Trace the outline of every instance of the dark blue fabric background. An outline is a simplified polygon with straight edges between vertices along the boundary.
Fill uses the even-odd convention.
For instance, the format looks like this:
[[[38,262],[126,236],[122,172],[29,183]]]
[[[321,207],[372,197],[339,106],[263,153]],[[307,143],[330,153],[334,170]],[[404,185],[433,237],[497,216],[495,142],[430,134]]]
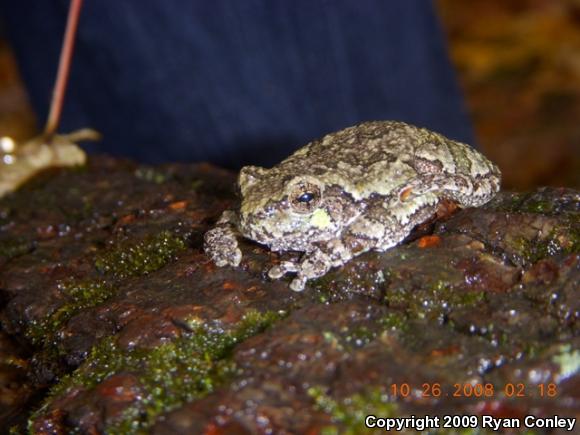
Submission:
[[[134,157],[142,161],[209,161],[232,168],[248,164],[272,165],[313,138],[364,120],[396,119],[431,128],[459,140],[472,142],[472,133],[431,0],[194,0],[85,0],[61,129],[62,133],[88,125],[104,133],[104,142],[90,146],[91,150]],[[15,50],[33,104],[42,122],[46,115],[69,4],[68,0],[4,0],[0,1],[7,34]]]

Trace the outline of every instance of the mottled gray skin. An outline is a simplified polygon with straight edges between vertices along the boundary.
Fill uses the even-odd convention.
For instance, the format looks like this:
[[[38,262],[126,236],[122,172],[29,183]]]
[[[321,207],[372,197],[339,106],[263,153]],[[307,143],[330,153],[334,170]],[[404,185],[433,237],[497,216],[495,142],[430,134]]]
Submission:
[[[205,251],[218,266],[238,266],[242,257],[237,240],[238,234],[264,245],[277,252],[296,251],[304,253],[299,262],[286,261],[271,268],[268,275],[274,280],[291,272],[297,274],[290,286],[295,291],[303,290],[307,280],[322,276],[332,267],[343,265],[355,256],[370,250],[384,251],[401,242],[415,226],[431,217],[442,199],[452,200],[465,207],[479,206],[489,201],[499,189],[500,173],[497,166],[466,144],[453,141],[431,131],[395,121],[377,121],[363,123],[326,136],[310,143],[271,169],[250,166],[242,168],[238,182],[242,198],[240,211],[225,211],[214,229],[205,234]]]

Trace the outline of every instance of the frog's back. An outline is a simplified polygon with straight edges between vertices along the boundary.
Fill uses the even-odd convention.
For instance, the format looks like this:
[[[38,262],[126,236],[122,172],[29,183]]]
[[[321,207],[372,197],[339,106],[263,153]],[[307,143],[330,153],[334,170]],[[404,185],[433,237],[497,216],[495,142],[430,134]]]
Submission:
[[[398,121],[369,121],[329,134],[318,140],[312,142],[286,160],[305,160],[315,167],[319,165],[332,170],[333,166],[329,162],[355,165],[369,168],[378,163],[386,163],[398,161],[413,163],[417,159],[428,160],[442,166],[443,172],[454,174],[458,173],[473,177],[485,176],[490,173],[498,173],[497,167],[481,154],[466,144],[449,139],[438,133]]]
[[[359,200],[375,193],[388,194],[396,186],[413,175],[413,169],[404,162],[413,158],[415,143],[412,132],[415,128],[401,122],[391,121],[373,121],[363,123],[328,135],[305,146],[273,168],[273,174],[298,174],[315,176],[328,185],[338,186]]]
[[[449,174],[461,174],[473,178],[483,178],[491,174],[498,174],[497,168],[483,156],[468,145],[448,139],[438,133],[397,121],[369,121],[329,134],[297,151],[277,166],[282,173],[306,174],[315,176],[330,184],[339,185],[356,198],[363,198],[376,193],[387,195],[391,193],[399,186],[418,176],[417,162],[423,161],[438,166],[442,172]]]
[[[286,160],[291,161],[297,159],[306,159],[311,162],[326,162],[335,161],[350,162],[358,164],[371,164],[378,160],[386,160],[389,155],[400,155],[408,151],[413,138],[411,130],[416,128],[401,122],[393,121],[369,121],[332,133],[312,142],[291,156]]]

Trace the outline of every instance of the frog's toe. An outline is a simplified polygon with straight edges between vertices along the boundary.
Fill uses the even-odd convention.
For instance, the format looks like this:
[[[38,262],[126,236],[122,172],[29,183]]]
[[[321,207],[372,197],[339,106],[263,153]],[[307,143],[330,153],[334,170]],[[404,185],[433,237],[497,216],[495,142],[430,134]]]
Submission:
[[[236,267],[240,264],[242,257],[242,253],[240,249],[236,247],[226,252],[208,252],[208,254],[215,264],[219,267],[229,266]]]
[[[299,275],[295,279],[294,278],[290,284],[290,289],[297,292],[301,292],[304,290],[306,282],[307,282],[307,278],[304,277]]]
[[[274,266],[269,269],[268,274],[269,278],[274,279],[278,279],[284,276],[285,275],[285,271],[278,265]]]
[[[241,250],[237,247],[236,247],[230,251],[227,256],[226,260],[226,264],[227,266],[238,267],[241,262],[242,258],[242,254]]]
[[[295,263],[289,261],[285,261],[277,265],[272,267],[268,272],[268,276],[272,279],[278,279],[282,277],[286,274],[290,272],[295,272],[299,269]]]

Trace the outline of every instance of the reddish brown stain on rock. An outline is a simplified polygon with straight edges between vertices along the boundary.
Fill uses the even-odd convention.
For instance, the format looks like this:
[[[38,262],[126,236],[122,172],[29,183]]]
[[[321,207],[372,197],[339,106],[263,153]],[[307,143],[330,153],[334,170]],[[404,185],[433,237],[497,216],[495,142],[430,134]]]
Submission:
[[[424,236],[420,238],[418,242],[418,246],[421,248],[427,248],[434,247],[438,246],[441,242],[441,238],[440,237],[436,235],[431,235],[433,236]]]

